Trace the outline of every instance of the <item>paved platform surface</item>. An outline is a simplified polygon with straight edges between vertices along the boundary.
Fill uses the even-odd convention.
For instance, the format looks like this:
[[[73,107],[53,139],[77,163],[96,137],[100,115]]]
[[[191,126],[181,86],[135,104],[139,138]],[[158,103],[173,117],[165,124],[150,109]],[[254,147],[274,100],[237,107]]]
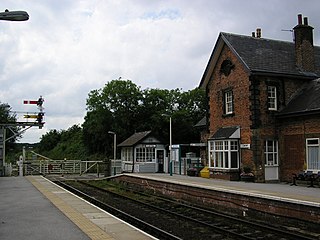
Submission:
[[[0,178],[0,240],[14,240],[18,239],[31,240],[50,240],[75,239],[80,240],[84,239],[131,240],[140,240],[155,239],[148,235],[127,224],[98,208],[68,192],[44,178],[40,176],[30,176],[26,177],[4,177]]]
[[[171,177],[170,174],[146,173],[131,173],[125,175],[129,175],[137,177],[146,178],[173,183],[191,186],[206,188],[221,191],[225,191],[240,194],[261,197],[281,201],[289,202],[308,205],[320,207],[320,187],[309,188],[305,185],[297,186],[290,186],[290,184],[282,183],[256,183],[236,181],[228,181],[222,180],[210,179],[199,177],[193,177],[184,175],[180,175],[174,174]]]

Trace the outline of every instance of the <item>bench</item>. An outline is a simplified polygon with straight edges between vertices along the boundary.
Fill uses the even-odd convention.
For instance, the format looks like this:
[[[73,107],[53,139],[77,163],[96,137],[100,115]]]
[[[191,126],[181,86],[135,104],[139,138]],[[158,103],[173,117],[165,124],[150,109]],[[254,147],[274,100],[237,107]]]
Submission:
[[[314,171],[308,171],[306,172],[302,171],[297,174],[295,173],[292,174],[293,176],[292,184],[289,186],[297,186],[296,182],[297,180],[306,181],[310,181],[310,185],[307,187],[314,187],[314,182],[318,180],[319,182],[320,176],[320,171],[316,174],[312,172]]]

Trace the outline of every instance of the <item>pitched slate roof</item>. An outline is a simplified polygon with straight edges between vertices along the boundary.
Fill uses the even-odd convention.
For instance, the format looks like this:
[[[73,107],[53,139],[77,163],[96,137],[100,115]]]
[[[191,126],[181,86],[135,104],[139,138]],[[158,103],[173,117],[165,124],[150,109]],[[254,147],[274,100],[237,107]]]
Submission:
[[[211,139],[223,139],[236,138],[240,138],[240,128],[237,126],[234,126],[230,127],[223,127],[218,129],[210,138]]]
[[[135,133],[121,143],[117,145],[120,147],[129,147],[133,146],[137,144],[145,138],[152,132],[150,131],[146,131],[142,132],[139,132]]]
[[[205,115],[203,118],[194,125],[194,127],[202,128],[206,126],[207,124],[207,118]]]
[[[312,114],[317,113],[319,114],[320,110],[320,79],[317,79],[312,81],[305,84],[300,90],[287,105],[278,115],[278,117],[290,117],[298,115]]]
[[[282,75],[288,75],[293,77],[297,77],[313,79],[320,76],[320,47],[316,46],[314,47],[315,57],[315,64],[316,72],[305,72],[297,68],[295,61],[295,44],[292,42],[281,41],[262,38],[257,38],[253,37],[222,32],[219,36],[200,83],[200,87],[205,87],[207,84],[224,45],[227,45],[245,67],[249,74],[259,74]]]
[[[225,39],[227,45],[233,49],[241,60],[246,64],[250,71],[263,72],[282,74],[289,74],[307,76],[315,76],[315,73],[306,72],[302,71],[296,67],[295,56],[295,44],[292,42],[288,42],[268,39],[251,37],[239,35],[225,33],[221,33],[223,38]],[[318,69],[318,74],[320,74],[320,47],[314,47],[316,59],[316,69]]]

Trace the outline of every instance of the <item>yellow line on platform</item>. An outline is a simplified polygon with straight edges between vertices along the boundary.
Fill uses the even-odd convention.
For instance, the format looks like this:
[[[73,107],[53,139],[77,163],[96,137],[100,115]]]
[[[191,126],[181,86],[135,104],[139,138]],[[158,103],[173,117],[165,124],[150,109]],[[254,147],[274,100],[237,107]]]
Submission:
[[[90,238],[94,240],[114,240],[114,238],[109,235],[104,231],[80,213],[77,211],[66,202],[64,201],[55,194],[48,190],[32,176],[28,176],[27,179],[49,200],[63,213],[73,222]]]

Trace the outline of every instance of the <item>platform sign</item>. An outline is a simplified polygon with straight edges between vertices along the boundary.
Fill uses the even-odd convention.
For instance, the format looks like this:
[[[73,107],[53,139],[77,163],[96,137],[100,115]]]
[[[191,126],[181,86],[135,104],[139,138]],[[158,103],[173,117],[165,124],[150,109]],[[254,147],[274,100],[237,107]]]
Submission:
[[[205,147],[206,145],[206,143],[190,143],[190,146],[199,147]]]
[[[240,144],[240,148],[243,149],[250,149],[250,144]]]
[[[38,118],[38,114],[34,115],[35,114],[26,114],[25,113],[24,118],[36,118],[34,119]]]

